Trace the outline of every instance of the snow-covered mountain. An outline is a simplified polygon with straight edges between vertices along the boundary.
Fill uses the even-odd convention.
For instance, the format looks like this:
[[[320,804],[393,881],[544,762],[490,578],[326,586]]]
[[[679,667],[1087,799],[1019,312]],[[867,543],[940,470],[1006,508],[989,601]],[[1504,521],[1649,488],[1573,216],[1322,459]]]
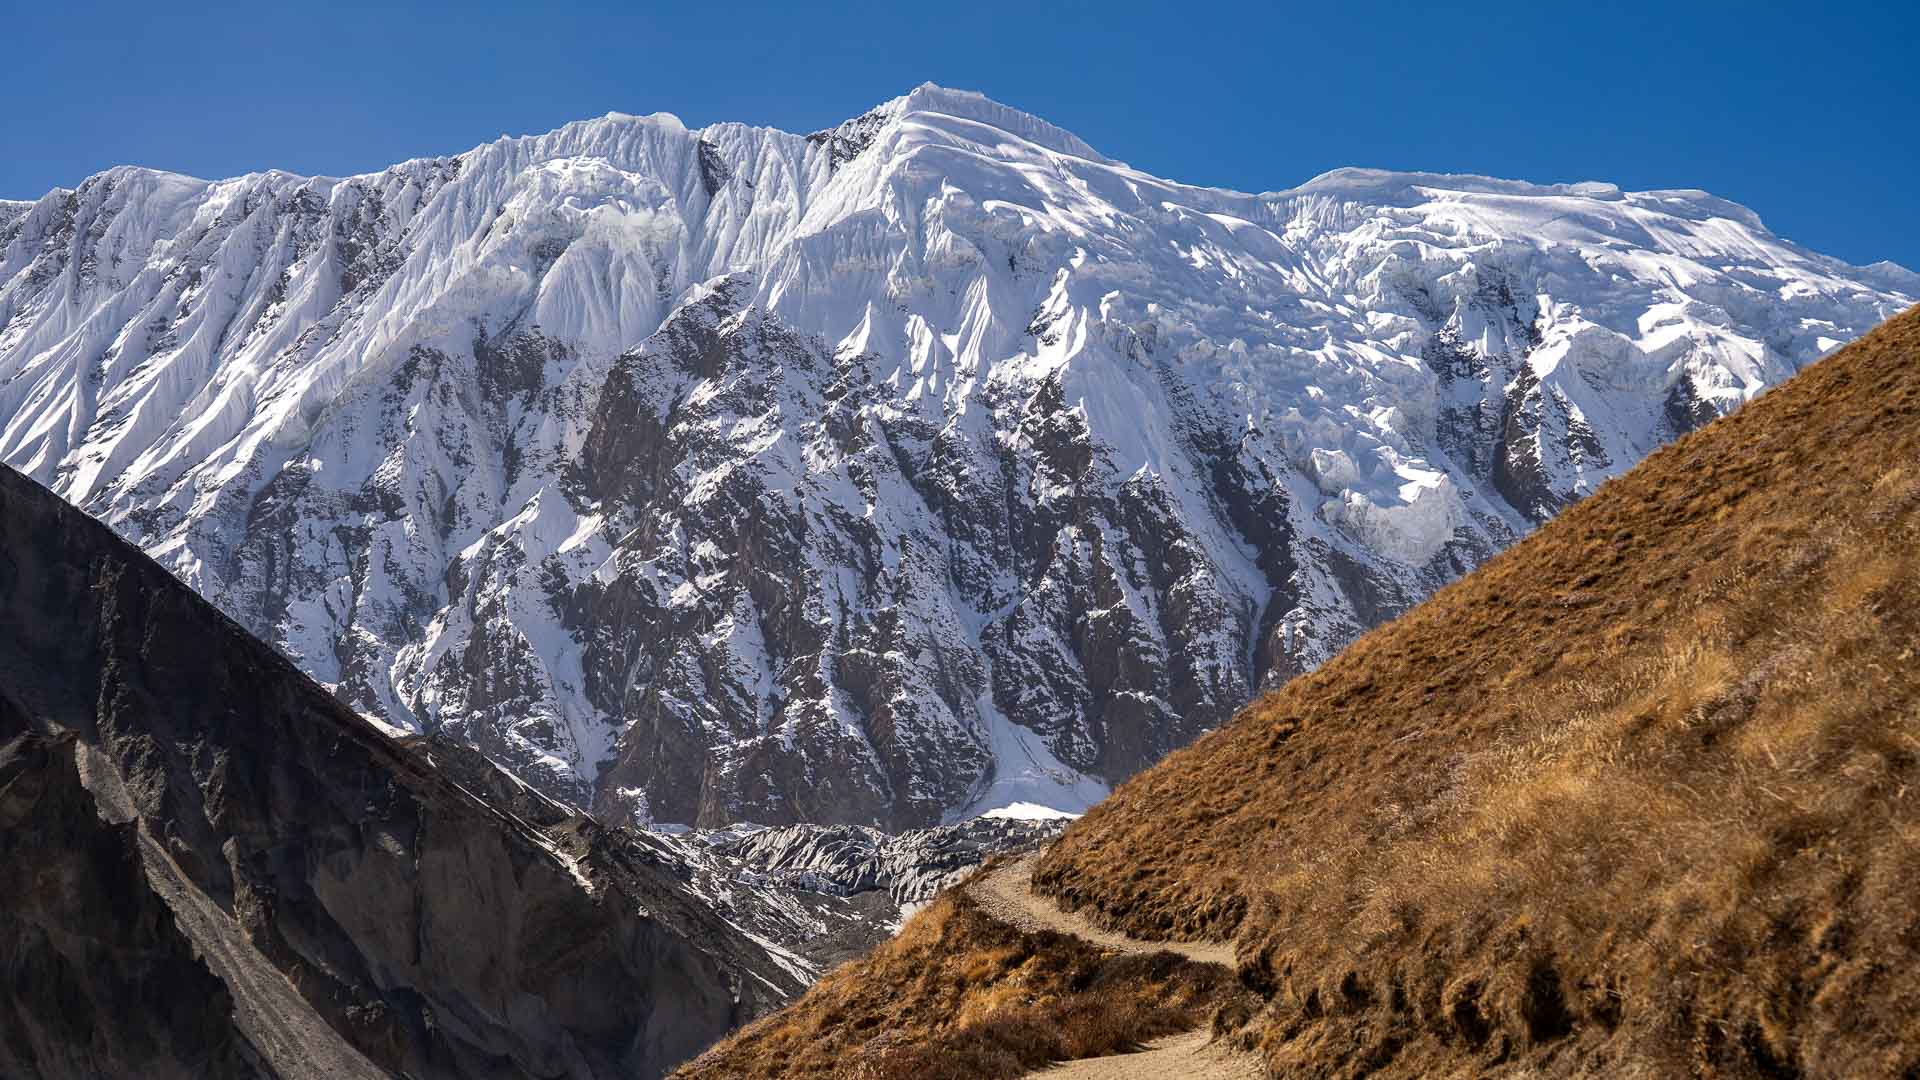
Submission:
[[[729,123],[691,131],[669,115],[605,117],[345,180],[262,173],[218,182],[121,167],[31,203],[0,203],[0,456],[105,520],[371,718],[469,741],[543,790],[628,824],[828,821],[908,827],[1020,803],[1073,809],[1475,563],[1673,436],[1737,405],[1920,297],[1920,277],[1890,264],[1856,268],[1774,237],[1749,210],[1706,194],[1342,169],[1290,190],[1254,195],[1170,183],[1104,157],[1070,133],[977,95],[925,86],[834,129],[803,136]]]

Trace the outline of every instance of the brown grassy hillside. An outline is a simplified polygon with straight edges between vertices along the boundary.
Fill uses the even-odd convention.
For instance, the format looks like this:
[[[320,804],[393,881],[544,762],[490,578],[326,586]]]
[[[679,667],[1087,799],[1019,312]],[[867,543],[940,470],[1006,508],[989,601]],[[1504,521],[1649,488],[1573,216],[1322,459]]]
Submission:
[[[1071,828],[1039,867],[1038,887],[1143,937],[1237,935],[1244,978],[1269,1000],[1249,1031],[1278,1075],[1896,1076],[1920,1072],[1920,431],[1920,309],[1915,309],[1723,420],[1659,452],[1488,565],[1129,783]]]
[[[955,889],[910,920],[900,934],[863,959],[844,965],[786,1009],[741,1030],[674,1074],[682,1080],[776,1080],[793,1077],[845,1077],[860,1080],[985,1080],[1016,1077],[1046,1063],[1120,1052],[1138,1040],[1192,1028],[1205,1021],[1217,1002],[1235,992],[1231,976],[1220,966],[1195,964],[1171,953],[1119,955],[1057,933],[1023,933],[986,917],[971,898]]]

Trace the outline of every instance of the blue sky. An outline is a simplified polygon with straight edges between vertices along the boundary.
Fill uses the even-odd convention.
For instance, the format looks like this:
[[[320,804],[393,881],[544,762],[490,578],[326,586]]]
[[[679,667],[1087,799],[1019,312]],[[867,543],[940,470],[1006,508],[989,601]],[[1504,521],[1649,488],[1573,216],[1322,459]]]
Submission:
[[[1483,173],[1537,181],[1608,180],[1626,187],[1701,187],[1751,206],[1781,235],[1857,263],[1887,258],[1920,269],[1920,64],[1920,2],[1899,2],[1450,3],[1060,4],[959,0],[906,6],[727,3],[527,5],[169,5],[78,2],[19,5],[0,19],[12,41],[0,71],[0,197],[33,197],[115,163],[136,163],[215,178],[270,167],[330,175],[363,171],[608,112],[674,111],[692,126],[732,119],[802,131],[828,126],[927,80],[981,91],[1073,130],[1104,152],[1173,179],[1252,190],[1285,188],[1338,165]]]

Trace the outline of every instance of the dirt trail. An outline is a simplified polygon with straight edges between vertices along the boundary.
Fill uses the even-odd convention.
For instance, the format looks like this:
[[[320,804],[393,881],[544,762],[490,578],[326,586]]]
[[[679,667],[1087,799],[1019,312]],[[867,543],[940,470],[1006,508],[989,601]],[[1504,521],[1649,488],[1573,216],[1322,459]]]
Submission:
[[[1047,930],[1075,936],[1094,944],[1131,953],[1174,952],[1196,962],[1235,967],[1233,948],[1230,942],[1154,942],[1102,929],[1082,915],[1062,911],[1049,900],[1031,892],[1031,873],[1038,854],[1025,857],[975,881],[969,888],[970,895],[990,917],[1025,931]],[[1140,1052],[1066,1062],[1029,1075],[1055,1080],[1259,1080],[1265,1074],[1256,1058],[1211,1045],[1207,1030],[1196,1030],[1152,1041]]]
[[[1031,873],[1038,854],[1022,858],[973,883],[970,894],[991,917],[1026,931],[1046,930],[1073,935],[1094,944],[1126,952],[1144,953],[1171,951],[1197,962],[1218,964],[1232,969],[1236,964],[1231,942],[1148,941],[1100,928],[1081,914],[1062,911],[1050,901],[1031,892]]]
[[[1050,1080],[1263,1080],[1264,1074],[1257,1059],[1250,1055],[1233,1052],[1222,1046],[1209,1045],[1210,1034],[1204,1029],[1152,1041],[1140,1052],[1067,1062],[1029,1075]]]

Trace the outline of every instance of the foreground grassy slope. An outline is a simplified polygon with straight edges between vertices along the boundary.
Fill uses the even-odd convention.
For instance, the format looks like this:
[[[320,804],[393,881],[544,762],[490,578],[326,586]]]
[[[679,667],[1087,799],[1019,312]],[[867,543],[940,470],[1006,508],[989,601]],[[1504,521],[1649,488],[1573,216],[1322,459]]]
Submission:
[[[1071,828],[1040,865],[1035,887],[1142,937],[1237,935],[1243,979],[1267,1001],[1241,1037],[1260,1046],[1277,1075],[1600,1074],[1630,1076],[1894,1076],[1920,1069],[1920,429],[1920,310],[1916,308],[1729,417],[1657,453],[1502,556],[1128,784]]]
[[[1120,955],[1056,933],[1025,933],[988,918],[970,897],[955,889],[908,921],[900,934],[863,959],[841,966],[790,1007],[743,1029],[674,1074],[682,1080],[851,1076],[863,1080],[949,1080],[1016,1077],[1046,1063],[1118,1052],[1138,1041],[1195,1027],[1235,993],[1232,977],[1222,966],[1194,964],[1172,953]]]

